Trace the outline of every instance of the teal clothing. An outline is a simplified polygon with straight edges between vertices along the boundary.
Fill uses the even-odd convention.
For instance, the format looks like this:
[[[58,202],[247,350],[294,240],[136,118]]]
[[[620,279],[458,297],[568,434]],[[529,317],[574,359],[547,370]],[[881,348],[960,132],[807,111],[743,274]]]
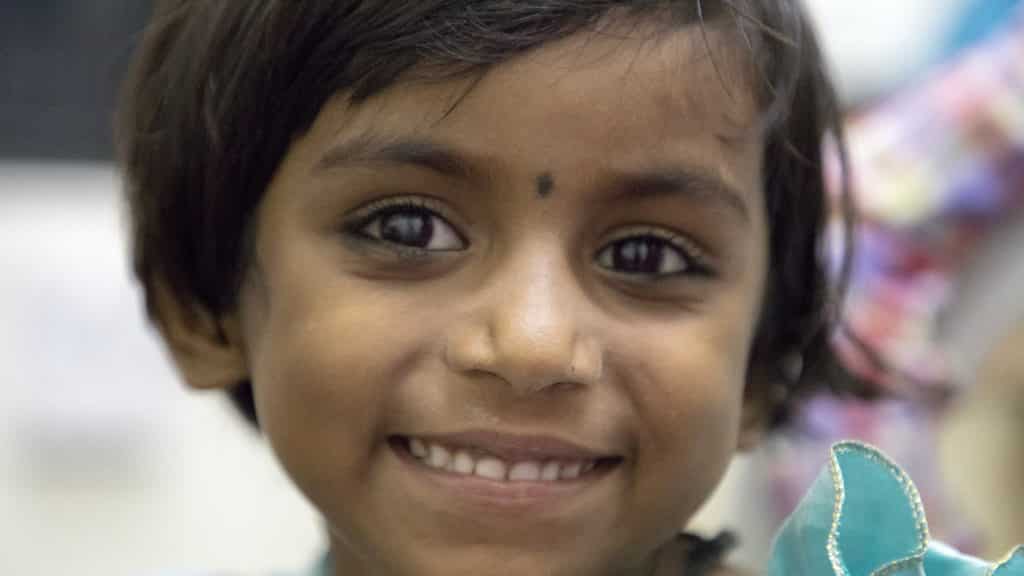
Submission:
[[[998,563],[989,563],[960,554],[946,546],[930,541],[927,524],[919,494],[907,474],[876,449],[861,443],[843,442],[832,447],[830,461],[792,515],[784,523],[774,541],[767,576],[1024,576],[1024,546],[1019,547]]]

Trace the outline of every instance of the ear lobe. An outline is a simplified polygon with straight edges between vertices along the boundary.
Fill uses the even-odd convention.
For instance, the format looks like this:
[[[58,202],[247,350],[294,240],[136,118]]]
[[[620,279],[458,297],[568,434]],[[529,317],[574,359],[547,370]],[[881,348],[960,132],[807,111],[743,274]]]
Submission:
[[[225,389],[234,387],[249,376],[248,363],[242,344],[240,329],[236,316],[217,318],[203,307],[185,305],[162,284],[158,284],[154,290],[157,325],[179,372],[190,387],[198,389]]]

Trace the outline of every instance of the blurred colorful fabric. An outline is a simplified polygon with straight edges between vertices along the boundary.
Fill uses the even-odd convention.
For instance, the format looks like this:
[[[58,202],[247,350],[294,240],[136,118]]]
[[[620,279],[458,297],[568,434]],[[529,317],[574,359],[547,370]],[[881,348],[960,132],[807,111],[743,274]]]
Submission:
[[[848,403],[826,398],[814,399],[797,419],[793,437],[775,447],[778,465],[773,471],[780,519],[790,512],[811,482],[821,462],[809,456],[824,453],[832,442],[842,438],[855,438],[876,444],[905,464],[911,476],[919,485],[935,536],[971,551],[976,540],[946,497],[936,474],[934,431],[943,408],[968,382],[955,382],[936,342],[936,323],[944,305],[949,302],[958,274],[976,247],[994,230],[1024,208],[1024,4],[1019,3],[986,40],[964,51],[921,82],[851,118],[847,126],[854,189],[861,219],[844,317],[854,338],[837,335],[836,345],[847,365],[893,398],[877,404]],[[832,149],[831,185],[838,189],[838,162]],[[864,352],[857,339],[879,355],[875,360]],[[832,237],[840,238],[839,219],[834,219]]]
[[[971,51],[912,91],[899,95],[852,120],[848,127],[849,150],[861,220],[846,317],[853,332],[881,353],[885,362],[896,369],[889,374],[877,372],[848,340],[839,339],[839,347],[852,367],[892,391],[912,396],[932,395],[919,386],[950,386],[945,367],[933,344],[934,322],[972,248],[1024,202],[1024,14],[1018,10],[1014,25]]]

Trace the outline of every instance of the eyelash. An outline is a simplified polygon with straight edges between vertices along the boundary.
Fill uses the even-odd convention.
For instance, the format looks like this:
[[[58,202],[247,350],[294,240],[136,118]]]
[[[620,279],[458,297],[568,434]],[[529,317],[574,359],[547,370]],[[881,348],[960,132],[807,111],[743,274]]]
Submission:
[[[361,241],[380,246],[391,251],[397,256],[412,259],[421,259],[437,252],[452,252],[458,249],[433,250],[374,237],[366,229],[376,222],[390,215],[416,213],[433,220],[438,220],[451,230],[453,235],[464,247],[469,242],[460,234],[450,222],[451,218],[446,215],[446,210],[440,203],[428,198],[386,198],[372,203],[358,210],[350,223],[344,226],[346,234]]]
[[[644,278],[665,279],[681,276],[691,276],[710,277],[714,275],[709,256],[706,251],[691,239],[666,229],[647,225],[628,227],[624,230],[619,232],[596,253],[595,258],[602,259],[602,255],[608,251],[623,243],[655,239],[663,246],[669,247],[677,253],[683,265],[682,269],[676,272],[657,274],[619,272],[609,268],[611,272],[622,275]]]
[[[452,225],[444,207],[440,203],[424,197],[386,198],[372,203],[358,210],[349,223],[344,226],[346,233],[353,238],[391,250],[397,257],[420,260],[433,254],[464,250],[468,243],[464,236]],[[690,239],[665,229],[651,226],[634,226],[626,229],[601,247],[595,255],[595,260],[603,260],[605,252],[625,243],[653,239],[675,251],[683,265],[683,269],[676,272],[647,274],[621,271],[605,268],[611,273],[623,276],[657,280],[680,276],[699,276],[708,277],[714,274],[706,251]],[[431,233],[435,228],[433,222],[438,221],[451,230],[451,235],[461,243],[462,247],[449,249],[432,249],[400,243],[371,235],[367,229],[382,219],[395,214],[416,214],[431,221]]]

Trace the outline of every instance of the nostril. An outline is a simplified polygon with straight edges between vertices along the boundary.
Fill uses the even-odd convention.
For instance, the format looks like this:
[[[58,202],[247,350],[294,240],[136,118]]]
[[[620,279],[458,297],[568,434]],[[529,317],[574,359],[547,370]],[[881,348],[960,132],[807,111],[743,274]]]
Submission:
[[[580,383],[569,381],[560,381],[558,382],[554,382],[542,390],[545,392],[554,394],[571,392],[583,388]]]

